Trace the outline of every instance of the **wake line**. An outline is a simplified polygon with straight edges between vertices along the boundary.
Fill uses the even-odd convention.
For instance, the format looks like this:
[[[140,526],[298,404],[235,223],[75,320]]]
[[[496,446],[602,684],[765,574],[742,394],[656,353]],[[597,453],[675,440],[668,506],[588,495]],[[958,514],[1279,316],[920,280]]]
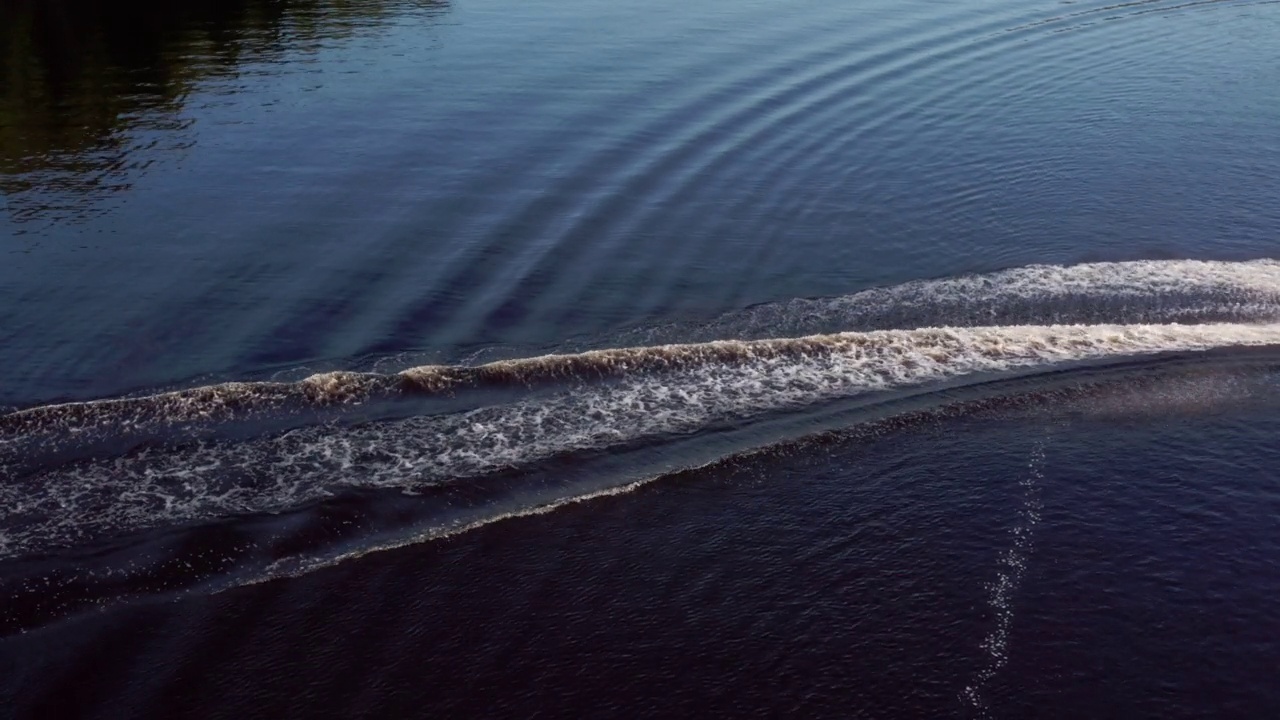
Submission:
[[[45,406],[0,416],[0,433],[11,437],[25,432],[84,430],[104,423],[135,428],[146,425],[226,421],[243,414],[293,407],[321,407],[364,402],[372,397],[402,394],[452,394],[468,388],[518,386],[678,372],[708,367],[819,361],[834,358],[867,375],[868,388],[953,374],[946,369],[953,366],[959,373],[1088,358],[1100,355],[1205,349],[1219,346],[1280,344],[1279,324],[1222,323],[1198,325],[1100,325],[1004,326],[981,328],[932,328],[843,333],[779,339],[713,342],[601,350],[500,361],[477,366],[421,366],[390,375],[344,372],[317,374],[295,383],[229,383],[142,397]]]
[[[280,512],[324,499],[345,488],[417,490],[525,467],[568,453],[599,451],[691,433],[871,392],[898,389],[972,375],[1057,366],[1063,363],[1228,347],[1280,345],[1280,324],[1029,326],[897,330],[760,341],[733,341],[547,356],[467,368],[426,366],[387,377],[431,388],[449,387],[456,378],[542,379],[592,372],[618,375],[618,382],[570,386],[558,392],[462,412],[348,426],[318,425],[239,442],[195,441],[114,457],[43,466],[21,483],[0,483],[0,553],[9,554],[162,524],[202,521],[248,513]]]
[[[853,332],[782,339],[727,341],[604,350],[501,361],[475,367],[423,366],[398,373],[402,385],[419,391],[438,392],[465,386],[536,383],[561,380],[635,376],[743,366],[780,367],[792,361],[798,366],[816,363],[844,369],[863,378],[868,390],[979,371],[992,371],[1104,356],[1207,349],[1224,346],[1254,346],[1280,343],[1280,323],[1264,324],[1223,323],[1198,325],[1076,325],[939,328]]]
[[[950,326],[1086,324],[1193,324],[1219,322],[1270,322],[1280,320],[1280,262],[1269,260],[1237,262],[1178,260],[1079,264],[1074,266],[1032,265],[985,274],[912,281],[837,297],[796,299],[756,306],[707,322],[697,330],[703,338],[796,336],[842,331]]]
[[[282,412],[358,404],[376,398],[412,394],[453,393],[474,387],[507,386],[625,376],[630,373],[678,370],[705,363],[732,363],[774,357],[798,357],[842,352],[860,343],[874,345],[878,339],[851,335],[848,331],[1009,325],[1266,323],[1280,321],[1280,262],[1271,259],[1240,262],[1173,260],[1083,264],[1070,266],[1035,265],[987,274],[910,282],[834,298],[801,299],[755,307],[700,327],[704,341],[669,344],[641,343],[636,347],[497,362],[479,366],[426,366],[392,374],[337,372],[315,375],[298,382],[232,382],[147,396],[42,406],[0,415],[0,438],[62,428],[86,429],[102,423],[135,427],[158,424],[217,423],[263,412]],[[720,338],[757,338],[763,336],[769,340],[724,340]]]
[[[0,416],[0,444],[26,433],[87,430],[105,425],[137,430],[146,426],[200,422],[217,423],[264,411],[361,403],[375,396],[451,394],[470,388],[523,386],[679,372],[708,367],[819,361],[834,358],[858,364],[856,371],[867,374],[867,389],[952,374],[946,369],[953,365],[959,373],[1069,360],[1103,355],[1203,349],[1226,345],[1262,345],[1280,342],[1273,324],[1224,324],[1005,326],[981,328],[932,328],[841,333],[793,338],[712,342],[601,350],[500,361],[477,366],[421,366],[390,375],[344,372],[317,374],[295,383],[229,383],[142,397],[45,406]]]

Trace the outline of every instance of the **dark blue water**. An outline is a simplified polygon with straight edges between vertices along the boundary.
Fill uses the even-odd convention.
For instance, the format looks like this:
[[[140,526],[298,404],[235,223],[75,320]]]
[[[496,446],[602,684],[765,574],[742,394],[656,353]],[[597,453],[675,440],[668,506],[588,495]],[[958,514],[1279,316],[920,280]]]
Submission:
[[[154,8],[76,0],[0,2],[0,708],[17,717],[469,716],[1268,717],[1280,710],[1280,484],[1280,249],[1280,5],[1267,2],[602,2],[244,0]]]

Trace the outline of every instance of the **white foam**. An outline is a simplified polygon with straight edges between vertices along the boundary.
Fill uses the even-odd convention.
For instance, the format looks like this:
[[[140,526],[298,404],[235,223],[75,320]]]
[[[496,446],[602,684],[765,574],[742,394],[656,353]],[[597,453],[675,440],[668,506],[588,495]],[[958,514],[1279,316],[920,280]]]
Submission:
[[[849,330],[910,329],[928,325],[966,326],[1116,323],[1116,324],[1218,323],[1266,323],[1280,321],[1280,260],[1228,261],[1163,260],[1071,265],[1036,265],[979,275],[916,281],[835,298],[799,299],[742,310],[701,326],[650,328],[619,338],[615,346],[729,338],[784,338]],[[353,406],[372,398],[396,394],[404,381],[416,383],[415,391],[452,392],[509,365],[511,377],[529,379],[526,373],[539,371],[538,363],[526,359],[477,367],[416,368],[394,376],[373,373],[329,372],[297,382],[231,382],[145,396],[43,406],[0,415],[0,464],[4,453],[32,452],[37,446],[52,447],[94,437],[128,433],[145,439],[149,433],[163,434],[172,425],[216,426],[248,417]],[[575,380],[573,369],[593,371],[585,363],[563,363],[559,369],[542,362],[541,371],[558,379]],[[646,359],[645,351],[658,347],[597,351],[600,360],[609,361],[610,353],[627,362]],[[712,341],[686,355],[714,349]],[[587,354],[560,357],[586,359]],[[662,353],[649,352],[649,362]]]
[[[1021,479],[1022,502],[1017,521],[1011,532],[1010,546],[999,556],[996,580],[988,586],[989,595],[988,602],[992,615],[992,627],[980,645],[986,656],[975,673],[973,681],[961,691],[961,699],[976,711],[980,717],[990,717],[990,703],[986,695],[987,688],[1009,661],[1010,655],[1009,642],[1015,616],[1016,598],[1034,550],[1034,535],[1041,518],[1042,505],[1040,488],[1044,478],[1045,444],[1042,440],[1033,448],[1026,475]]]
[[[275,512],[322,498],[345,486],[413,489],[527,464],[570,451],[603,449],[647,438],[694,432],[709,426],[864,393],[920,385],[977,373],[998,373],[1086,360],[1224,347],[1280,345],[1280,324],[1019,326],[872,331],[782,340],[718,343],[718,349],[692,345],[629,351],[674,353],[683,359],[673,371],[624,374],[616,383],[586,384],[554,394],[454,415],[425,417],[354,427],[313,427],[241,443],[204,442],[180,449],[154,448],[136,455],[51,469],[20,484],[0,484],[0,529],[7,529],[11,553],[84,539],[103,532],[255,512]]]
[[[921,327],[925,325],[980,326],[1002,324],[1266,322],[1280,320],[1280,260],[1263,259],[1248,261],[1163,260],[1027,266],[989,273],[916,281],[829,298],[804,298],[764,304],[712,320],[699,330],[699,337],[759,337],[853,330]],[[664,335],[664,329],[649,329],[634,333],[646,339]]]
[[[1051,265],[1033,265],[986,274],[918,281],[825,300],[797,301],[828,305],[864,304],[873,297],[892,299],[895,305],[906,303],[933,303],[948,300],[969,304],[984,303],[1000,306],[1015,300],[1032,300],[1047,304],[1062,298],[1101,298],[1109,301],[1147,298],[1172,300],[1192,295],[1220,297],[1241,304],[1265,304],[1273,314],[1280,297],[1280,261],[1265,259],[1244,262],[1175,260],[1090,263],[1067,266]],[[1170,311],[1193,311],[1197,306],[1165,302],[1160,305]]]

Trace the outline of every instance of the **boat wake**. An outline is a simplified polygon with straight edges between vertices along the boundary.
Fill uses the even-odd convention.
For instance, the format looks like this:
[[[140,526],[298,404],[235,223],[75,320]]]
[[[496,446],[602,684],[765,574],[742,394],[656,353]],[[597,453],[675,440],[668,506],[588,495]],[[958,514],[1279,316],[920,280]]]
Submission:
[[[388,374],[335,372],[290,383],[226,383],[147,396],[35,407],[0,416],[0,557],[21,563],[159,529],[274,516],[368,492],[445,495],[470,513],[438,526],[436,533],[610,489],[607,482],[589,487],[543,481],[505,494],[505,502],[488,509],[471,492],[486,476],[509,476],[562,458],[680,442],[851,399],[886,397],[936,385],[1141,357],[1280,345],[1280,263],[1270,260],[1237,263],[1176,261],[1023,268],[986,275],[914,283],[841,297],[761,306],[688,331],[689,341],[512,359],[475,366],[426,365]],[[278,547],[254,562],[269,564],[291,555]],[[786,336],[787,331],[835,329],[842,331]],[[708,331],[724,333],[720,339],[698,340]],[[614,488],[637,480],[620,476]]]

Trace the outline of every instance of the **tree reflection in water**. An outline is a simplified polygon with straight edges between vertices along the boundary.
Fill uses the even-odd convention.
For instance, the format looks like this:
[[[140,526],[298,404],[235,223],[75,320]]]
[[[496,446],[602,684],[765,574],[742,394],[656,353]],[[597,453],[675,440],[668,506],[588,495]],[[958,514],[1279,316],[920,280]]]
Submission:
[[[193,91],[236,92],[240,75],[249,68],[279,66],[290,57],[316,53],[327,44],[379,30],[405,7],[443,9],[439,4],[398,0],[199,0],[162,4],[92,0],[0,0],[0,188],[13,223],[85,220],[102,213],[157,159],[177,157],[195,142],[192,117],[183,106]]]

